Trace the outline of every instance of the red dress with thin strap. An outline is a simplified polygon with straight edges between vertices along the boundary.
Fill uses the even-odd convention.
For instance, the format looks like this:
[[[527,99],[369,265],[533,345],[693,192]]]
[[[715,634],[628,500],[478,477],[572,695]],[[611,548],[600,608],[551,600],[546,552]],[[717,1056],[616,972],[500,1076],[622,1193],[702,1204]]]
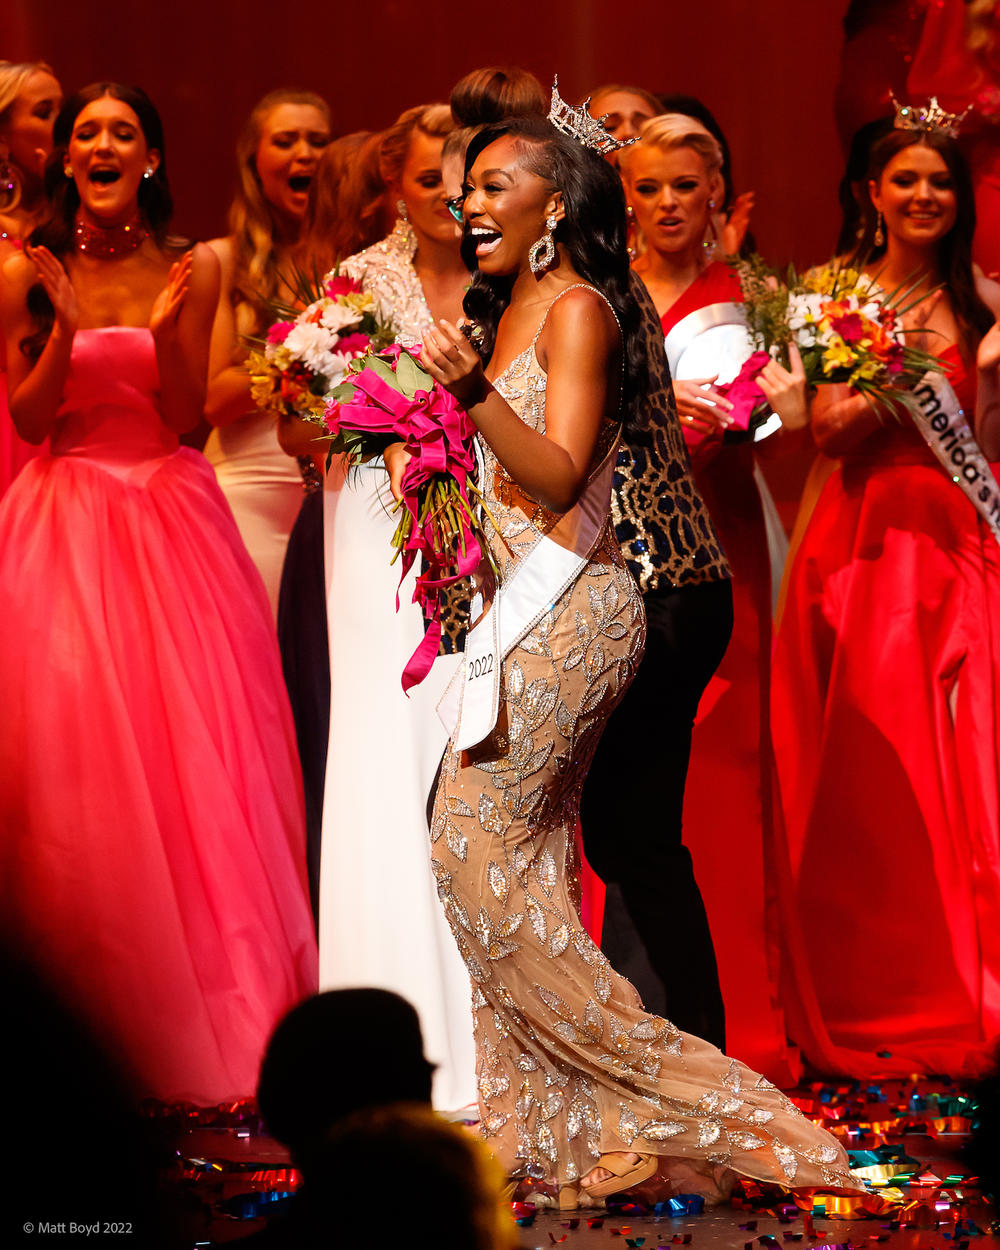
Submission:
[[[752,444],[707,444],[686,430],[696,483],[707,505],[733,571],[734,629],[726,655],[703,695],[694,731],[684,805],[684,841],[691,853],[712,931],[726,1013],[727,1050],[746,1056],[775,1082],[789,1082],[796,1076],[795,1059],[787,1051],[783,1021],[777,1005],[777,935],[768,932],[767,864],[773,816],[773,782],[768,719],[769,662],[771,642],[771,579],[766,530],[760,496],[753,477],[754,457]],[[708,266],[661,318],[665,335],[688,314],[715,303],[743,301],[738,277],[728,264],[718,261]]]
[[[793,962],[785,1006],[797,1039],[818,1066],[859,1076],[917,1071],[965,1074],[983,1069],[1000,1026],[1000,780],[997,745],[1000,698],[1000,547],[963,493],[944,473],[912,423],[889,421],[841,461],[823,489],[795,560],[774,657],[772,722],[786,832],[783,911]],[[954,367],[950,380],[966,413],[974,411],[975,385],[952,348],[941,359]]]

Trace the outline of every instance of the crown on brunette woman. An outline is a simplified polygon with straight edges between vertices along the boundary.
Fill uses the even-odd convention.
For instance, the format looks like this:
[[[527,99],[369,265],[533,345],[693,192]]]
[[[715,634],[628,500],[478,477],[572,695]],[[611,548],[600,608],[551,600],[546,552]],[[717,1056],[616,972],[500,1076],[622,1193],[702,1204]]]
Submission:
[[[556,74],[553,82],[548,119],[552,125],[565,134],[575,139],[581,144],[603,155],[636,142],[637,138],[619,141],[605,129],[603,123],[608,114],[596,119],[588,110],[593,97],[588,97],[579,108],[575,108],[563,100],[558,93],[558,78]]]
[[[895,112],[894,127],[899,129],[943,134],[957,139],[962,121],[972,109],[971,104],[960,114],[949,113],[940,106],[936,96],[931,96],[925,106],[903,105],[890,93]]]

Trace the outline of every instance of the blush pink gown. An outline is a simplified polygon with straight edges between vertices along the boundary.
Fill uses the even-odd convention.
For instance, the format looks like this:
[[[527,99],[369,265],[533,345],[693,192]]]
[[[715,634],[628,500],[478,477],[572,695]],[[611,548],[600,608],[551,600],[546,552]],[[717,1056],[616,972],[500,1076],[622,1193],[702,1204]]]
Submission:
[[[302,797],[294,737],[266,595],[207,462],[164,425],[155,406],[159,384],[152,336],[147,329],[119,326],[78,331],[51,449],[24,468],[0,505],[0,920],[13,940],[123,1056],[146,1095],[207,1105],[253,1094],[263,1049],[277,1018],[317,986],[317,958],[305,881]]]

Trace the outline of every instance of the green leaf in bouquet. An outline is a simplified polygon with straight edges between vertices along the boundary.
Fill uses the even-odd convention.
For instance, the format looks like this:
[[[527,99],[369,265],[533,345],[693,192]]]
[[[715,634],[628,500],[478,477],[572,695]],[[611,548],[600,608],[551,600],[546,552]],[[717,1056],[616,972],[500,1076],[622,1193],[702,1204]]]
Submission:
[[[417,362],[408,352],[402,352],[398,359],[396,367],[396,376],[399,387],[407,397],[412,399],[418,390],[430,390],[433,385],[433,378]]]
[[[756,253],[737,265],[744,301],[744,313],[754,347],[770,352],[777,348],[781,355],[787,357],[787,345],[791,338],[791,332],[788,326],[788,307],[790,292],[796,282],[794,271],[790,270],[785,280]]]
[[[353,383],[345,380],[330,389],[325,395],[329,403],[342,403],[347,402],[352,398],[356,388]]]
[[[294,319],[302,309],[322,298],[325,293],[324,275],[313,260],[308,270],[291,261],[289,273],[277,272],[278,280],[294,295],[292,304],[276,300],[272,301],[273,307],[290,319]]]
[[[370,355],[363,358],[364,366],[372,370],[381,380],[394,389],[398,389],[396,384],[394,372],[389,362],[376,355]]]

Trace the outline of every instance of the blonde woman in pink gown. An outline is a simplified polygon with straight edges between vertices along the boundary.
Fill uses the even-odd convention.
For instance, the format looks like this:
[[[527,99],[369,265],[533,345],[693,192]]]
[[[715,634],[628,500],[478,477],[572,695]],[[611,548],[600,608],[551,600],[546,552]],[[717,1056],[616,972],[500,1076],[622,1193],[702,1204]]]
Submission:
[[[0,308],[11,370],[11,411],[21,433],[34,443],[50,435],[51,451],[30,462],[0,504],[0,909],[6,937],[36,960],[39,970],[121,1056],[145,1095],[206,1105],[253,1095],[263,1048],[279,1016],[316,987],[316,950],[305,886],[302,799],[292,727],[265,593],[208,464],[200,454],[178,446],[178,433],[197,424],[204,398],[209,332],[219,282],[217,261],[204,246],[183,253],[166,238],[169,204],[159,118],[143,92],[100,82],[70,98],[57,120],[53,217],[4,268]],[[27,311],[28,291],[50,309],[48,317]]]

